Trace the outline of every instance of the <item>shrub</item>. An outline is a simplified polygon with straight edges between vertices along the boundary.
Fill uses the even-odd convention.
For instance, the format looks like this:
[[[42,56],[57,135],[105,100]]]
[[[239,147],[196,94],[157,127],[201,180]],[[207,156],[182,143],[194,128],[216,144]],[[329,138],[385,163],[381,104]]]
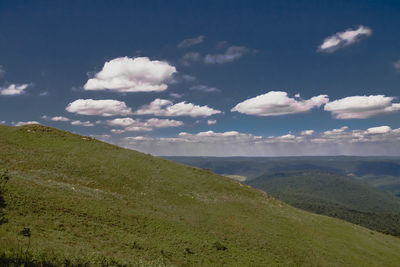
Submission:
[[[216,241],[215,243],[214,241],[213,248],[217,248],[215,249],[220,250],[224,251],[227,250],[227,247],[218,241]]]
[[[6,170],[0,172],[0,225],[8,221],[5,219],[4,209],[6,206],[5,200],[4,198],[4,194],[6,191],[6,185],[9,179],[8,171]]]

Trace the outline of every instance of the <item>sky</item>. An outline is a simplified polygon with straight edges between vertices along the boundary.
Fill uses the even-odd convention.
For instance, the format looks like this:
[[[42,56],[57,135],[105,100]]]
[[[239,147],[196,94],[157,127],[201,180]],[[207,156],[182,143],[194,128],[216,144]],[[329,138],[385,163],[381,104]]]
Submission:
[[[156,155],[208,156],[392,155],[400,155],[400,17],[400,1],[95,1],[13,1],[1,0],[0,5],[0,124],[15,126],[37,123],[93,137],[110,143]]]

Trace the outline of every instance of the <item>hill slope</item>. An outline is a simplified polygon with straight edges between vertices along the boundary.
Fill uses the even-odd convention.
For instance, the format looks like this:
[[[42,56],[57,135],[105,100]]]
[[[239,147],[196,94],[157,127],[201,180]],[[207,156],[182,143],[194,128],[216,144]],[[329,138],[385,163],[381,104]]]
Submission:
[[[297,171],[295,172],[287,172],[269,173],[248,182],[248,184],[266,191],[273,196],[294,206],[317,213],[340,218],[375,230],[400,236],[400,199],[389,193],[379,190],[368,184],[353,178],[335,173],[320,171]]]
[[[5,196],[7,223],[0,226],[0,259],[4,263],[26,250],[29,238],[19,234],[24,227],[31,230],[28,252],[31,261],[52,263],[58,265],[70,263],[87,263],[97,265],[106,262],[145,265],[191,265],[264,266],[268,264],[295,265],[344,265],[395,266],[400,262],[400,239],[374,232],[340,220],[313,214],[288,206],[254,189],[208,171],[182,165],[133,151],[106,144],[96,140],[47,127],[35,126],[12,127],[0,126],[0,169],[8,169],[10,178]]]

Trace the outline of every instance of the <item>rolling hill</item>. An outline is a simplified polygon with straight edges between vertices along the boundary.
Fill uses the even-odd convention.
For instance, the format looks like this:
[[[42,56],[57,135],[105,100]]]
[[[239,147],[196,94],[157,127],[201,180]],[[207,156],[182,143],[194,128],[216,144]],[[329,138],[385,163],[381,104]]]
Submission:
[[[296,171],[292,172],[288,172],[268,173],[248,182],[248,184],[265,191],[269,194],[296,207],[317,213],[339,218],[382,232],[400,236],[400,199],[390,194],[352,177],[324,171]]]
[[[313,214],[290,206],[260,191],[209,171],[176,163],[149,155],[107,144],[94,139],[39,125],[9,127],[0,125],[0,169],[10,177],[4,194],[6,223],[0,224],[0,266],[26,262],[32,265],[45,264],[49,266],[92,265],[175,266],[187,265],[222,266],[306,265],[311,266],[396,266],[400,261],[400,239],[333,218]]]

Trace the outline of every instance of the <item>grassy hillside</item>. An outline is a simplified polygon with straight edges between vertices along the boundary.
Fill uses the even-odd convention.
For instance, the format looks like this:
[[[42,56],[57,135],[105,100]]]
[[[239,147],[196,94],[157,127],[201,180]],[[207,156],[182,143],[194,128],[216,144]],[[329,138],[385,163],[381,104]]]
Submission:
[[[368,184],[351,177],[341,175],[334,173],[319,171],[306,171],[304,172],[288,172],[270,173],[259,177],[249,182],[250,185],[259,188],[280,199],[294,206],[317,213],[340,218],[375,230],[400,236],[400,199],[386,192],[379,190]]]
[[[10,127],[0,126],[0,169],[8,169],[9,179],[4,197],[7,205],[5,211],[8,222],[0,226],[0,266],[14,259],[26,259],[31,262],[58,265],[78,264],[105,265],[106,263],[156,266],[163,265],[245,266],[286,265],[345,266],[396,266],[400,261],[400,239],[379,233],[339,220],[306,212],[292,207],[265,195],[260,191],[205,170],[185,166],[162,159],[103,143],[93,139],[46,127],[36,126]]]

